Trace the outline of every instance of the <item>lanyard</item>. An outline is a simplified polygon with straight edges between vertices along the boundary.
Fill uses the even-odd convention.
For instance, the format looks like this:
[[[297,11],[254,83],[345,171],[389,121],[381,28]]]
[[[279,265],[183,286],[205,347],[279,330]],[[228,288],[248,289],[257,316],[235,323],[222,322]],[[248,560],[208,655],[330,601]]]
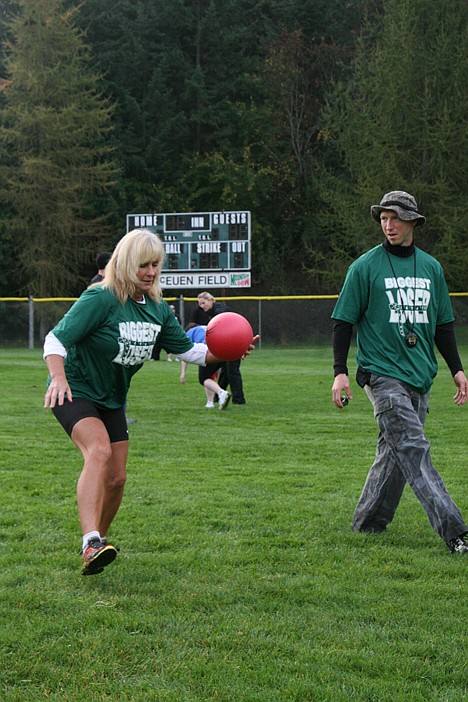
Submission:
[[[398,323],[400,335],[403,336],[406,344],[410,348],[414,348],[418,342],[418,337],[414,330],[415,316],[415,307],[413,303],[413,320],[408,332],[407,333],[403,325],[403,301],[402,290],[399,285],[397,276],[396,276],[389,252],[385,249],[390,266],[397,286],[399,299],[399,305],[397,306],[399,318],[399,323]],[[414,249],[414,285],[416,285],[416,249]]]

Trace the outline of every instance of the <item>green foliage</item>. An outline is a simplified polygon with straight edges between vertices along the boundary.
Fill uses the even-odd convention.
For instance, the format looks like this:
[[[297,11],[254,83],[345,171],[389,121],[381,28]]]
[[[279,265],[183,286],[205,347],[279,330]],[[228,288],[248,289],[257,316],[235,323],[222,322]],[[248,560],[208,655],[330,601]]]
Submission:
[[[128,211],[160,211],[164,203],[174,203],[170,209],[182,211],[188,202],[196,202],[206,211],[229,206],[219,196],[235,200],[242,209],[255,204],[254,280],[268,292],[310,291],[303,270],[302,233],[308,225],[317,200],[316,158],[320,103],[331,75],[342,75],[344,63],[349,62],[357,26],[365,3],[359,3],[338,12],[338,3],[296,2],[252,2],[248,0],[226,0],[222,2],[141,0],[135,2],[102,0],[98,5],[86,2],[80,13],[98,70],[103,73],[108,93],[117,105],[115,118],[116,138],[124,171],[119,193],[122,222]],[[285,91],[278,91],[280,76],[284,79]],[[290,110],[292,100],[298,97],[297,109]],[[294,81],[285,74],[293,69]],[[253,195],[252,183],[259,194]]]
[[[0,38],[8,50],[0,59],[0,192],[1,252],[5,254],[0,272],[6,292],[77,292],[88,277],[97,248],[110,248],[124,230],[126,213],[139,212],[236,207],[253,210],[254,230],[252,258],[255,291],[267,294],[337,292],[350,261],[376,242],[377,231],[369,216],[369,207],[391,188],[403,188],[414,192],[428,221],[420,244],[443,261],[451,290],[465,289],[468,242],[464,184],[468,134],[466,97],[468,4],[454,0],[387,0],[261,0],[102,0],[77,3],[72,0],[5,0],[0,7]],[[108,215],[109,227],[101,229],[98,217]],[[110,159],[110,149],[120,169],[116,174]],[[8,88],[2,89],[15,70],[16,78]]]
[[[416,497],[407,488],[391,528],[381,536],[356,534],[350,528],[353,509],[374,454],[377,429],[368,400],[359,388],[348,408],[340,412],[331,404],[332,351],[321,348],[256,350],[242,365],[247,404],[207,412],[195,368],[188,369],[186,385],[180,386],[178,363],[149,363],[135,376],[129,398],[128,413],[138,421],[131,426],[127,489],[111,535],[122,548],[117,560],[101,575],[83,579],[80,573],[80,533],[74,494],[82,458],[50,412],[42,408],[46,370],[39,351],[0,350],[1,413],[0,490],[0,691],[4,702],[116,702],[428,702],[461,702],[468,694],[466,674],[467,558],[452,556],[430,527]],[[427,426],[435,462],[463,513],[468,510],[466,483],[466,410],[451,403],[454,387],[449,372],[443,369],[435,383]]]
[[[379,22],[368,25],[358,48],[353,79],[348,85],[339,84],[329,99],[324,116],[327,130],[326,135],[341,157],[342,166],[325,175],[322,195],[327,205],[327,212],[322,221],[329,236],[329,253],[340,264],[334,269],[342,276],[344,263],[359,249],[363,250],[376,242],[376,232],[369,216],[369,206],[379,202],[383,193],[396,189],[407,190],[415,195],[421,210],[429,218],[424,233],[419,235],[423,246],[440,258],[445,267],[450,288],[459,291],[467,282],[461,275],[467,264],[468,222],[464,176],[468,154],[468,99],[466,89],[466,78],[468,67],[468,5],[454,0],[445,0],[435,5],[427,0],[389,0]]]
[[[21,12],[10,22],[5,69],[12,84],[4,90],[4,100],[0,112],[0,197],[8,214],[3,221],[3,228],[11,239],[20,285],[16,288],[37,296],[66,295],[77,289],[76,280],[83,268],[83,263],[96,248],[97,239],[106,231],[102,212],[93,211],[93,197],[100,195],[111,185],[116,172],[105,140],[110,128],[111,105],[98,93],[98,79],[87,70],[89,54],[80,31],[73,24],[74,12],[65,10],[62,0],[21,0],[18,4]]]

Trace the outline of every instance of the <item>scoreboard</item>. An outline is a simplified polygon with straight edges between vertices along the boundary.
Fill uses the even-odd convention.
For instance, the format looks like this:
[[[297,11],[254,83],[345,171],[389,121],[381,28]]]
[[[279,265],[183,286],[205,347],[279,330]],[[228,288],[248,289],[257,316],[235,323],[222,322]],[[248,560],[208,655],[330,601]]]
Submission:
[[[249,211],[221,211],[217,212],[146,214],[127,214],[127,232],[137,228],[146,228],[158,234],[164,244],[166,256],[161,276],[161,286],[165,288],[250,287],[251,249],[251,216]]]

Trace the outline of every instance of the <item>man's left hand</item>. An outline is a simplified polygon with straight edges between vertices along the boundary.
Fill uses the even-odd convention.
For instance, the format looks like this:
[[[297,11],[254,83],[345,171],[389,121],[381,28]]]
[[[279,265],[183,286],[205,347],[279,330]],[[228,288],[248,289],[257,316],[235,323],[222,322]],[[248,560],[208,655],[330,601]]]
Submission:
[[[459,405],[463,405],[467,402],[468,398],[468,381],[463,371],[458,371],[453,377],[455,384],[457,387],[457,392],[454,397],[455,404]]]

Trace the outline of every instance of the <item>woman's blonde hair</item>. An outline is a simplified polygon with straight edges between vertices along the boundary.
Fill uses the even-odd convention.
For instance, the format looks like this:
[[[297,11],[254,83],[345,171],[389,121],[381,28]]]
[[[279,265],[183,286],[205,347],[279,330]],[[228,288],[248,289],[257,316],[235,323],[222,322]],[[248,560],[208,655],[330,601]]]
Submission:
[[[139,268],[145,264],[158,261],[158,271],[152,287],[148,293],[149,297],[159,303],[161,299],[162,293],[159,283],[159,278],[164,256],[164,246],[158,235],[147,229],[134,229],[125,235],[118,243],[106,267],[104,279],[100,284],[112,290],[121,304],[125,304],[129,296],[134,296],[137,290],[138,279],[136,274]]]
[[[202,292],[197,295],[197,299],[198,299],[202,298],[210,301],[214,301],[215,299],[211,293],[207,292]]]

